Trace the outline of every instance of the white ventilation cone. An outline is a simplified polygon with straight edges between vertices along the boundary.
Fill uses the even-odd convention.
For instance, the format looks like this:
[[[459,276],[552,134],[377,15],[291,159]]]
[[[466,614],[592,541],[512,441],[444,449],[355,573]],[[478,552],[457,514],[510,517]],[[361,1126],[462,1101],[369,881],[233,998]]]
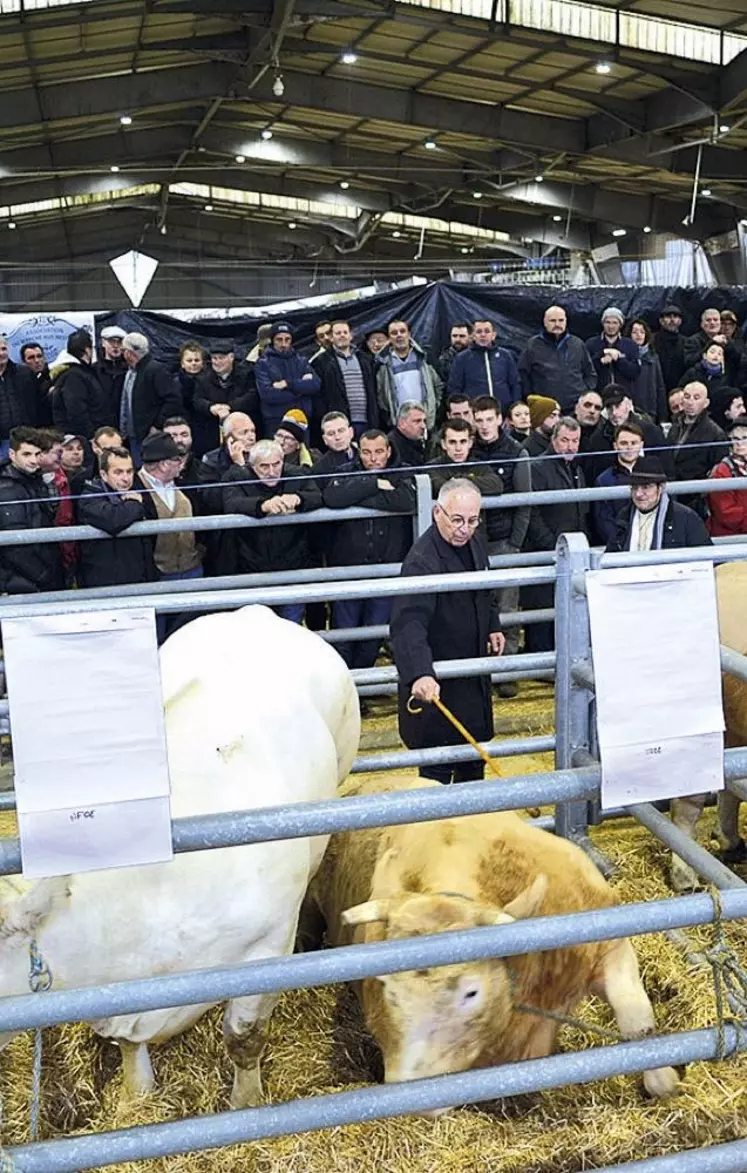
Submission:
[[[109,263],[117,279],[129,298],[132,306],[138,308],[157,270],[159,262],[154,257],[132,250],[113,259]]]

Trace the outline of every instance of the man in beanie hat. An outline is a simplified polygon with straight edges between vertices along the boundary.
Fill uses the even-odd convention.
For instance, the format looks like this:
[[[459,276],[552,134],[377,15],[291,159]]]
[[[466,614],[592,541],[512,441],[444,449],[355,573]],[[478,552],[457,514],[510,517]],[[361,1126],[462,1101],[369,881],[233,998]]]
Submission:
[[[116,425],[116,416],[106,390],[92,361],[93,349],[92,339],[86,330],[78,330],[69,335],[66,349],[54,361],[55,368],[65,362],[67,368],[56,378],[53,389],[53,415],[55,427],[64,433],[72,433],[90,439],[99,427]]]
[[[192,518],[193,514],[189,498],[174,484],[182,466],[182,455],[173,437],[163,432],[156,432],[144,438],[141,445],[143,466],[138,473],[138,480],[143,490],[143,502],[146,519]],[[160,534],[155,540],[154,557],[160,581],[168,581],[198,578],[203,576],[202,553],[193,531]],[[156,619],[159,642],[189,619],[189,613],[173,615],[161,615]]]
[[[653,334],[653,346],[660,363],[667,393],[673,388],[681,385],[681,380],[687,365],[686,358],[686,340],[681,333],[683,316],[682,311],[675,303],[669,303],[664,306],[659,315],[659,330]]]
[[[607,552],[640,551],[711,545],[711,540],[700,517],[690,508],[670,499],[666,491],[667,476],[660,461],[654,456],[641,456],[630,471],[631,493],[631,504],[624,507],[617,516],[614,535],[607,544]]]
[[[611,383],[615,383],[628,391],[640,374],[640,363],[637,345],[631,339],[622,337],[622,331],[625,321],[625,316],[619,308],[612,306],[604,310],[601,319],[602,331],[600,336],[587,340],[587,348],[597,372],[599,390],[603,393],[604,388]]]
[[[271,333],[271,343],[256,364],[255,371],[260,407],[263,437],[273,436],[287,411],[298,407],[310,419],[321,386],[319,377],[306,359],[293,348],[293,332],[289,323],[282,321],[273,325]]]
[[[529,397],[527,404],[529,408],[532,430],[526,441],[522,446],[522,451],[531,457],[537,457],[543,455],[547,450],[550,444],[550,438],[554,427],[560,417],[560,407],[557,401],[548,397],[534,395]]]
[[[569,414],[579,397],[586,392],[596,390],[597,375],[587,348],[581,339],[569,333],[565,308],[551,305],[545,312],[542,331],[529,340],[519,359],[518,368],[524,396],[539,395],[558,400],[564,413]]]
[[[302,468],[310,469],[321,454],[315,449],[310,449],[307,445],[309,434],[309,425],[305,414],[299,409],[291,409],[283,417],[275,433],[275,438],[282,448],[286,467],[295,464]]]

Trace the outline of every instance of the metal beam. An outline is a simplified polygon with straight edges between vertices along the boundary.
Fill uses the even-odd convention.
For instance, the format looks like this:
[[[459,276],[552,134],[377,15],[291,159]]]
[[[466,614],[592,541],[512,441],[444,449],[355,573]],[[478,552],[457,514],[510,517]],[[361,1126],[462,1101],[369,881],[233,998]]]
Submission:
[[[722,69],[719,79],[719,106],[722,111],[743,105],[747,99],[747,50],[744,50],[727,65]]]

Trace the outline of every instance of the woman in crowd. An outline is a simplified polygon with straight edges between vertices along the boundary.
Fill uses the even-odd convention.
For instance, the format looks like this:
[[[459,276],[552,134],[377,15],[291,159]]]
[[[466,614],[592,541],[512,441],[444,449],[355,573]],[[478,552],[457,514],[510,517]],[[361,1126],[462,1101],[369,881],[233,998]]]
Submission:
[[[724,349],[723,343],[709,342],[703,349],[701,360],[686,370],[682,382],[683,386],[693,382],[705,383],[712,403],[718,391],[730,385],[726,369]]]
[[[531,421],[529,408],[526,402],[522,400],[518,400],[510,405],[506,413],[506,428],[508,435],[520,444],[524,443],[531,431]]]
[[[731,536],[747,533],[747,490],[735,489],[710,493],[707,498],[710,515],[707,524],[711,536]],[[732,423],[728,433],[732,445],[731,452],[716,465],[711,474],[712,479],[717,480],[726,478],[747,477],[747,416],[742,416]]]
[[[658,424],[667,418],[666,388],[660,362],[654,350],[652,332],[647,323],[641,319],[635,319],[629,323],[624,332],[638,347],[640,363],[640,372],[635,380],[631,382],[631,394],[636,410],[645,414],[652,420]]]

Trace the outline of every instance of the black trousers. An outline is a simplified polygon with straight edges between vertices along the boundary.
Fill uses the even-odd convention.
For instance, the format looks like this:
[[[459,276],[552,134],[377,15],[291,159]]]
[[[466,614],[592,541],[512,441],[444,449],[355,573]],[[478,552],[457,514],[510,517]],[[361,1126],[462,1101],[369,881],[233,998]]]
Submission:
[[[443,784],[459,783],[483,779],[485,766],[481,760],[473,761],[444,763],[439,765],[424,766],[419,769],[419,776],[435,780]]]

